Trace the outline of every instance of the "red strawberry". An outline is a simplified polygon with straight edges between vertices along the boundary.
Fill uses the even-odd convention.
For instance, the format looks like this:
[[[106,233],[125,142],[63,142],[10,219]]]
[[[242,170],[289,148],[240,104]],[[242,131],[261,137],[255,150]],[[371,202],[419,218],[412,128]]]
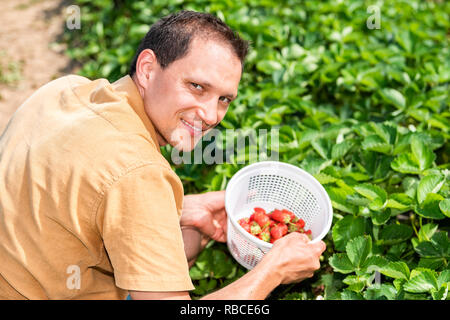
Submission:
[[[293,223],[289,223],[288,226],[288,231],[289,233],[294,232],[298,232],[303,233],[304,231],[303,229],[298,226],[300,225]]]
[[[238,220],[238,222],[240,225],[244,224],[248,224],[250,221],[250,219],[248,218],[242,218]]]
[[[292,212],[286,209],[282,209],[282,212],[285,213],[289,214],[290,218],[291,216],[291,221],[296,218],[295,214]]]
[[[249,222],[249,218],[243,218],[239,220],[238,219],[238,223],[248,232],[251,233],[250,223]]]
[[[295,223],[300,227],[298,228],[304,228],[305,224],[305,221],[302,219],[297,219],[299,220]]]
[[[271,220],[269,216],[265,213],[261,212],[255,212],[253,220],[254,219],[263,229],[266,225],[270,225],[270,220]]]
[[[257,207],[255,207],[254,210],[255,213],[258,212],[266,214],[266,212],[263,208]]]
[[[258,238],[266,242],[270,242],[271,238],[271,234],[270,229],[267,225],[266,229],[265,227],[258,236]]]
[[[286,224],[290,222],[292,218],[290,214],[288,212],[284,212],[277,209],[275,209],[270,215],[273,220]]]
[[[280,223],[271,228],[270,235],[271,233],[272,238],[276,240],[282,237],[288,233],[288,229],[287,225],[283,224],[284,223]]]
[[[311,230],[307,230],[303,232],[305,233],[303,234],[306,234],[310,239],[311,241],[312,239],[312,231]]]
[[[291,232],[299,232],[303,233],[304,232],[303,227],[304,229],[305,224],[304,220],[300,219],[297,219],[299,220],[295,223],[290,222],[288,227],[288,231]]]

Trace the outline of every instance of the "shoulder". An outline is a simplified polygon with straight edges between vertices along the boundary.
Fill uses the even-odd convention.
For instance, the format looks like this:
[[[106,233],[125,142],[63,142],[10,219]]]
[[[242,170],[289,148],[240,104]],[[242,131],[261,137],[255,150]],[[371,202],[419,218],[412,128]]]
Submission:
[[[63,89],[72,88],[81,85],[82,85],[94,82],[93,81],[85,77],[73,74],[69,74],[55,79],[49,82],[40,88],[41,89],[54,89],[58,88]]]

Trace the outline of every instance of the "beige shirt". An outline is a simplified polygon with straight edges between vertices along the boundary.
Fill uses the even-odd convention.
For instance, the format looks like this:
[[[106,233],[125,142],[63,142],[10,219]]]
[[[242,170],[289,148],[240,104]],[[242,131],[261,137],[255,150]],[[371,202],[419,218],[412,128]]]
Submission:
[[[111,84],[105,78],[91,81],[83,77],[72,75],[55,80],[40,88],[16,111],[0,139],[0,299],[125,299],[129,290],[156,291],[182,291],[194,289],[189,273],[179,222],[183,200],[183,185],[161,153],[154,128],[145,112],[142,99],[132,79],[126,76]]]

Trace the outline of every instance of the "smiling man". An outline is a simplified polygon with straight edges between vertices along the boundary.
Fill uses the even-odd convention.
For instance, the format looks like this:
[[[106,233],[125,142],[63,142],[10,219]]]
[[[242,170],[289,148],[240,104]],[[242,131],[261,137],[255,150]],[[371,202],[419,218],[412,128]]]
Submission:
[[[0,139],[0,299],[124,299],[129,293],[133,299],[190,299],[189,290],[194,289],[189,273],[189,267],[209,240],[226,241],[226,214],[224,206],[224,191],[184,196],[183,185],[161,153],[160,147],[169,144],[182,151],[191,151],[201,137],[222,120],[232,100],[236,97],[248,44],[241,39],[223,22],[208,14],[184,11],[166,17],[154,24],[139,46],[129,74],[111,84],[105,79],[92,80],[73,75],[54,80],[39,89],[18,108]],[[325,247],[323,241],[313,244],[298,233],[292,233],[276,242],[271,250],[254,269],[232,284],[205,297],[212,299],[264,299],[278,284],[296,282],[311,276],[320,267],[319,258]]]

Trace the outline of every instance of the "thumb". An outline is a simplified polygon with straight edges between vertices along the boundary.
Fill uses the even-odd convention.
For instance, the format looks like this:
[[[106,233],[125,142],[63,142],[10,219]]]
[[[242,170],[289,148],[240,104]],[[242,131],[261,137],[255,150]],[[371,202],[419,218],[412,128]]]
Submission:
[[[198,227],[199,230],[207,236],[217,241],[217,237],[218,239],[222,233],[221,227],[219,223],[214,219],[210,219],[208,223],[205,223]]]
[[[317,241],[319,242],[313,243],[310,244],[318,254],[322,254],[322,252],[324,252],[326,248],[326,244],[322,241]]]
[[[205,206],[212,212],[217,211],[224,208],[225,204],[225,190],[220,190],[222,191],[212,191],[202,194],[203,198],[202,201],[204,201]]]

